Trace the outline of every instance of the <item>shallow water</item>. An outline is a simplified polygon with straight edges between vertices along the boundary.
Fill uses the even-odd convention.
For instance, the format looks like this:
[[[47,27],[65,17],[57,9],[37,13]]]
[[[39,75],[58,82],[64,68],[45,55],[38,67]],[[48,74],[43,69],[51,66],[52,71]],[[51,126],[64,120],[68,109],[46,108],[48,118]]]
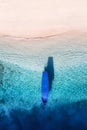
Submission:
[[[66,36],[62,38],[54,37],[56,38],[51,38],[40,40],[28,40],[24,39],[20,40],[15,40],[7,38],[0,38],[0,111],[2,120],[0,124],[1,129],[22,130],[20,129],[27,130],[31,130],[36,128],[45,130],[48,129],[53,129],[51,130],[60,129],[58,130],[67,129],[76,129],[76,130],[80,129],[84,130],[87,129],[86,120],[87,122],[87,117],[85,113],[87,113],[87,39],[85,36],[75,37],[68,37]],[[41,100],[41,80],[42,72],[45,66],[49,67],[48,63],[50,56],[53,60],[53,72],[50,73],[55,76],[53,76],[51,88],[49,93],[48,104],[44,107]],[[35,126],[32,125],[35,124]]]

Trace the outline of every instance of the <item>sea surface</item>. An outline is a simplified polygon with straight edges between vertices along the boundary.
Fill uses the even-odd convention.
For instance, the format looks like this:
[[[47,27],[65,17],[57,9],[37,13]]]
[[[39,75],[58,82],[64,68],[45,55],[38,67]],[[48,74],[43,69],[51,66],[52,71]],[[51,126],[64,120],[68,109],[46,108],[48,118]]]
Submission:
[[[87,36],[64,36],[62,37],[55,37],[40,39],[18,39],[6,37],[0,37],[0,130],[87,130]],[[45,67],[47,67],[49,74],[50,85],[48,101],[46,105],[44,106],[41,99],[41,85],[42,73]]]

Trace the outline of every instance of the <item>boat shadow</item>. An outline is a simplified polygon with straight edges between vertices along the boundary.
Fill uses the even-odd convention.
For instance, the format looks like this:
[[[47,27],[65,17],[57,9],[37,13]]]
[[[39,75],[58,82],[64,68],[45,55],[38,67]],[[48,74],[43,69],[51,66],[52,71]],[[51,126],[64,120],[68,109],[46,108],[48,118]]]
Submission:
[[[52,84],[54,79],[54,64],[53,57],[51,55],[49,58],[48,56],[47,66],[45,66],[45,69],[48,73],[49,85],[49,92],[52,88]]]

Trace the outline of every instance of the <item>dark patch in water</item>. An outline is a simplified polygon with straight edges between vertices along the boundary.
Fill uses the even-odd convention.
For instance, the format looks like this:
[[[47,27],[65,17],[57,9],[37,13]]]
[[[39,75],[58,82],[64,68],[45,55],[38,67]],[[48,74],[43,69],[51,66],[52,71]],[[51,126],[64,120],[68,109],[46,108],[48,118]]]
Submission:
[[[0,104],[3,103],[1,104],[5,104],[5,99],[3,98],[1,99],[0,100]]]
[[[4,72],[4,68],[3,64],[0,63],[0,86],[3,86],[3,80]]]

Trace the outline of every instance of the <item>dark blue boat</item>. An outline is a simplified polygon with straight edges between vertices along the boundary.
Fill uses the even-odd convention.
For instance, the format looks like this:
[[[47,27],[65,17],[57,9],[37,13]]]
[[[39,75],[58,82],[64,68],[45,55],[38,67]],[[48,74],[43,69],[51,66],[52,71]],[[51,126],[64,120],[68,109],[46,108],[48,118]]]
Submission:
[[[42,74],[42,83],[41,87],[42,101],[45,106],[46,104],[48,99],[49,87],[49,82],[48,73],[45,69]]]

